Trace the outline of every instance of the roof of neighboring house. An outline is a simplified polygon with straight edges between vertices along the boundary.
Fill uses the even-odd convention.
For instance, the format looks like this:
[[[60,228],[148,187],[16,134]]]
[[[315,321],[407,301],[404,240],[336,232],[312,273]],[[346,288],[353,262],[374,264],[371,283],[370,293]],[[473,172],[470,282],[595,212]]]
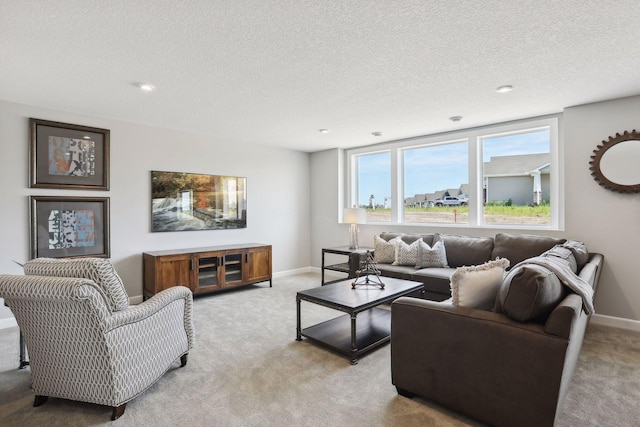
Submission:
[[[531,171],[538,170],[548,173],[548,168],[544,168],[550,163],[550,153],[539,153],[535,154],[516,155],[504,156],[492,156],[489,162],[484,162],[484,176],[505,176],[528,175]]]

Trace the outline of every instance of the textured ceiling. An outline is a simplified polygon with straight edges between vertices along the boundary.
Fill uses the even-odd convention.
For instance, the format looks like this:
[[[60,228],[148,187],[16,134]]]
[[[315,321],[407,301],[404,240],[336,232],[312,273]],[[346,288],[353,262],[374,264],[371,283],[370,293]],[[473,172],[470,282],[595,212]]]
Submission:
[[[558,112],[569,106],[640,94],[640,7],[637,0],[486,0],[398,1],[386,0],[148,0],[72,1],[0,0],[0,96],[1,100],[203,134],[218,142],[243,141],[309,151],[350,147]],[[133,83],[151,81],[158,89],[150,94],[141,92]],[[507,84],[515,86],[510,94],[498,94],[495,87]],[[451,123],[449,116],[464,116],[460,123]],[[331,130],[325,135],[317,131],[323,127]]]

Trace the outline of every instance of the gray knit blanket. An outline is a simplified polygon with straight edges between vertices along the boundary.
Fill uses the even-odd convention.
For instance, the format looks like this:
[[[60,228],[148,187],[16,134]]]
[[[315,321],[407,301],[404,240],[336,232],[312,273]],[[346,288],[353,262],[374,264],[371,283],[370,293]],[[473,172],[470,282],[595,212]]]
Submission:
[[[563,284],[568,287],[582,298],[584,311],[589,315],[594,314],[595,310],[593,303],[594,291],[592,286],[586,281],[573,272],[566,261],[560,258],[552,256],[538,256],[522,261],[512,268],[511,271],[516,270],[516,267],[527,264],[535,264],[543,267],[554,273]]]

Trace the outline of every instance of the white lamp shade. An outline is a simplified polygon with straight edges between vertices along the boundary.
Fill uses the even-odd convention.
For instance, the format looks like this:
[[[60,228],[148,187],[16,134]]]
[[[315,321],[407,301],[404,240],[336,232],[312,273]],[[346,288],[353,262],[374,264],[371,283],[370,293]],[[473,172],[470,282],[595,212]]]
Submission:
[[[343,217],[343,222],[350,224],[366,224],[366,210],[362,208],[344,208]]]

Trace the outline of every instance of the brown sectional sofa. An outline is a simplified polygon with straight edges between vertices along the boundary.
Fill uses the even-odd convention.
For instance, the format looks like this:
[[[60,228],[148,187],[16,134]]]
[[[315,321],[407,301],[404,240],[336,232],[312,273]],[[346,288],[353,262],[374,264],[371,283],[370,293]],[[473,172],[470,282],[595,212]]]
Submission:
[[[392,304],[391,356],[392,381],[401,395],[408,397],[417,395],[490,425],[503,426],[552,426],[560,409],[577,361],[589,317],[582,298],[561,283],[554,274],[542,274],[536,271],[537,266],[525,264],[510,273],[498,292],[494,309],[490,311],[454,305],[449,298],[449,279],[457,266],[502,257],[510,259],[512,267],[520,261],[527,261],[552,248],[551,253],[565,240],[537,236],[504,234],[500,233],[494,239],[444,235],[445,246],[450,267],[446,269],[419,269],[409,266],[377,265],[384,275],[421,280],[425,285],[427,299],[407,297],[400,298]],[[580,278],[595,290],[598,284],[603,262],[602,254],[590,253],[585,252],[569,256]],[[430,235],[400,235],[403,240],[410,242],[421,237],[429,244]],[[386,241],[397,237],[397,233],[381,233]],[[534,309],[522,301],[532,298]],[[560,249],[558,253],[569,254],[569,249]],[[540,307],[549,309],[541,315]]]

